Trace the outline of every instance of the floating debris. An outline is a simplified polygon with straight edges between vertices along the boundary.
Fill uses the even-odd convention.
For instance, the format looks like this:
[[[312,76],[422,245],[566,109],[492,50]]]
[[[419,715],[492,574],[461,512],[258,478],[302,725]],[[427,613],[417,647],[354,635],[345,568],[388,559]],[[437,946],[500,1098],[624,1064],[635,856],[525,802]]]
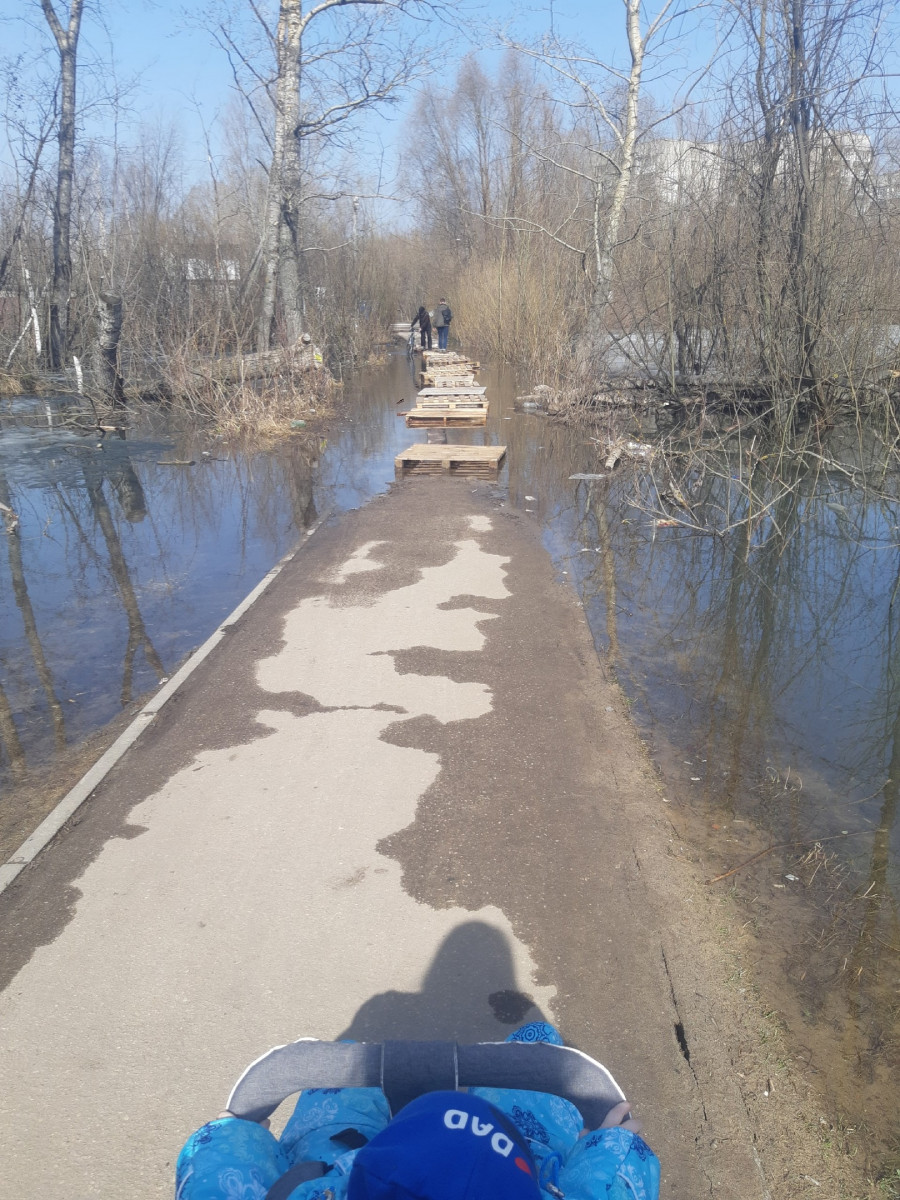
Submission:
[[[17,513],[10,507],[3,503],[0,503],[0,514],[2,514],[5,529],[7,533],[12,533],[17,527],[19,523],[19,518]]]

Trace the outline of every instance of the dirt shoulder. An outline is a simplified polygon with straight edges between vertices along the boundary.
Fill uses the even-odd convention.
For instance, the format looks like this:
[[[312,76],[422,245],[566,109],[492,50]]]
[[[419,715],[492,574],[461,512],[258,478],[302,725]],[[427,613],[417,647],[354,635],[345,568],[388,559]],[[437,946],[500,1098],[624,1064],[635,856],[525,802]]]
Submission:
[[[861,1195],[848,1162],[830,1152],[818,1132],[819,1112],[793,1070],[744,972],[734,910],[711,892],[668,818],[663,793],[618,688],[598,658],[577,598],[555,575],[534,523],[504,507],[492,486],[467,480],[411,480],[317,533],[168,704],[59,837],[4,895],[0,915],[0,1009],[12,1082],[0,1100],[0,1140],[18,1147],[6,1175],[27,1195],[63,1182],[79,1195],[166,1195],[180,1138],[217,1107],[238,1070],[267,1046],[297,1036],[494,1038],[538,1011],[554,1016],[568,1041],[606,1062],[642,1114],[671,1198]],[[39,1127],[58,1118],[70,1132],[52,1164],[39,1151]],[[93,1120],[95,1095],[130,1121],[99,1137]]]

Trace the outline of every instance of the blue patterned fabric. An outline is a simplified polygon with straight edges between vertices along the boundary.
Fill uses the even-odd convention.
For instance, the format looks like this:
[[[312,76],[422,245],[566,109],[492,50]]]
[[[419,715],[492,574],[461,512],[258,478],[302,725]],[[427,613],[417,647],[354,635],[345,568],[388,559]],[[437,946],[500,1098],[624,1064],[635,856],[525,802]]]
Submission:
[[[566,1099],[546,1093],[507,1089],[471,1088],[471,1092],[497,1107],[508,1117],[527,1140],[532,1153],[539,1159],[550,1153],[564,1154],[570,1150],[584,1126],[579,1110]]]
[[[311,1089],[301,1094],[279,1142],[269,1131],[251,1122],[234,1119],[212,1121],[190,1136],[176,1164],[176,1200],[263,1200],[269,1188],[296,1162],[319,1161],[329,1165],[326,1176],[299,1185],[290,1195],[290,1200],[346,1200],[348,1177],[357,1153],[334,1141],[335,1135],[352,1128],[370,1140],[391,1122],[387,1100],[379,1089]],[[506,1089],[472,1088],[471,1092],[500,1109],[526,1138],[540,1173],[539,1180],[545,1200],[594,1200],[658,1200],[660,1164],[652,1150],[639,1136],[621,1128],[603,1129],[581,1136],[584,1124],[577,1108],[565,1099],[545,1093]],[[506,1041],[564,1043],[558,1031],[547,1022],[532,1022],[511,1034]]]
[[[368,1141],[389,1124],[391,1116],[387,1100],[383,1092],[376,1088],[348,1088],[344,1089],[310,1089],[301,1093],[294,1110],[281,1136],[280,1143],[292,1163],[304,1161],[321,1161],[330,1165],[347,1152],[348,1146],[333,1139],[347,1129],[357,1130]]]
[[[252,1122],[232,1119],[211,1121],[191,1135],[180,1154],[176,1166],[176,1199],[182,1200],[263,1200],[270,1187],[292,1165],[277,1141],[268,1130]]]
[[[595,1200],[599,1197],[607,1197],[611,1200],[657,1200],[659,1192],[660,1161],[640,1136],[622,1128],[598,1130],[579,1140],[568,1155],[559,1176],[559,1187],[565,1194],[566,1200]]]
[[[534,1021],[526,1024],[515,1031],[506,1038],[505,1042],[517,1042],[528,1043],[539,1042],[562,1046],[565,1042],[558,1030],[551,1023],[540,1021]]]

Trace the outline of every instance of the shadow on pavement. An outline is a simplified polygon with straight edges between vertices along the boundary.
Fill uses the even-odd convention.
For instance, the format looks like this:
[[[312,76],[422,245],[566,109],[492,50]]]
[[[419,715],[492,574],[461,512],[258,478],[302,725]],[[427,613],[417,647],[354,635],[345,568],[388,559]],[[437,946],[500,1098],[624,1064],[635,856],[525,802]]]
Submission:
[[[363,1041],[394,1039],[477,1041],[500,1040],[523,1022],[546,1019],[532,997],[518,990],[514,963],[506,935],[483,921],[470,921],[455,928],[441,944],[425,977],[421,991],[414,993],[388,991],[372,997],[361,1006],[350,1024],[338,1037]]]

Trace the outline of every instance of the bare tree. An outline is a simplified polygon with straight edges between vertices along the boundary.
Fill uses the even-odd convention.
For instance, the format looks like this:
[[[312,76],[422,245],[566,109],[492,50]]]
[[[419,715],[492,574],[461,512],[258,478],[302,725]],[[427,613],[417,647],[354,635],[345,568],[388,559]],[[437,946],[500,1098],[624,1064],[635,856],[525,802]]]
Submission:
[[[307,298],[305,225],[307,209],[321,201],[339,199],[347,190],[330,179],[326,159],[331,150],[346,148],[356,119],[370,109],[396,100],[399,91],[428,70],[428,54],[408,29],[408,21],[441,13],[441,6],[422,0],[320,0],[305,11],[301,0],[279,0],[274,20],[262,6],[250,1],[252,28],[247,29],[241,9],[224,19],[217,13],[213,23],[215,37],[229,55],[236,81],[265,133],[269,148],[268,185],[258,262],[262,277],[256,335],[257,349],[264,350],[270,346],[278,305],[287,342],[294,342],[303,327]]]
[[[2,85],[5,99],[4,116],[8,144],[11,149],[14,141],[18,144],[17,169],[20,161],[24,169],[24,177],[20,182],[9,234],[0,255],[0,290],[4,285],[27,225],[39,177],[42,154],[56,124],[59,93],[58,85],[45,95],[36,87],[28,89],[27,112],[22,111],[27,105],[18,77],[22,64],[21,59],[8,64],[2,73]]]
[[[836,352],[846,336],[849,297],[858,323],[861,294],[832,273],[839,264],[835,252],[862,220],[878,241],[877,210],[871,182],[872,144],[866,133],[879,76],[879,37],[885,14],[881,1],[839,0],[764,0],[761,4],[730,0],[737,18],[736,35],[743,46],[724,60],[731,67],[731,111],[725,116],[742,143],[730,156],[744,178],[738,192],[749,200],[748,229],[752,232],[756,301],[752,308],[761,377],[773,384],[786,420],[785,396],[805,394],[821,409],[825,404],[822,375],[834,372]]]
[[[41,0],[41,8],[58,47],[60,76],[60,112],[58,137],[59,151],[53,221],[53,270],[50,298],[49,358],[52,369],[59,369],[65,361],[68,332],[68,317],[72,272],[70,238],[76,131],[76,85],[77,49],[84,0],[69,0],[68,18],[64,29],[51,0]]]
[[[626,208],[634,178],[638,140],[641,135],[640,104],[646,66],[651,52],[655,52],[673,23],[697,12],[701,5],[665,0],[655,16],[645,17],[640,0],[624,0],[625,28],[630,64],[627,72],[619,69],[593,52],[566,45],[550,34],[534,47],[503,38],[504,43],[537,60],[551,70],[566,88],[566,100],[581,130],[588,132],[588,139],[573,161],[560,154],[553,157],[554,165],[582,181],[590,208],[585,240],[573,245],[558,229],[545,230],[580,255],[590,284],[587,311],[577,346],[579,374],[592,373],[606,346],[606,315],[612,297],[615,252],[620,244]],[[666,118],[659,117],[647,127]]]

